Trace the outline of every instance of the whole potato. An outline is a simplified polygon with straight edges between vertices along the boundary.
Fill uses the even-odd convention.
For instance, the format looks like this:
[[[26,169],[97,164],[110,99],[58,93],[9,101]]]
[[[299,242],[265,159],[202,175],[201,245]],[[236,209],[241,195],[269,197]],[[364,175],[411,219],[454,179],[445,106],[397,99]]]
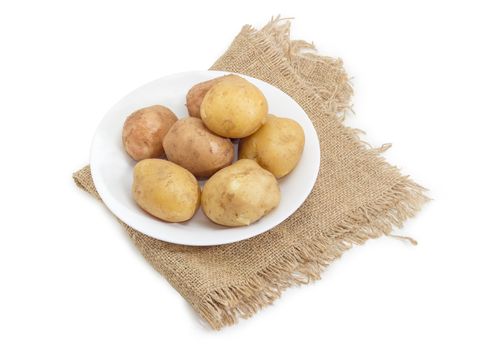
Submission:
[[[216,223],[227,226],[241,226],[248,225],[258,220],[277,206],[280,200],[280,191],[278,183],[275,177],[269,172],[263,169],[254,160],[242,159],[214,174],[205,184],[202,191],[201,202],[202,209],[209,219]]]
[[[163,157],[165,155],[163,147],[163,138],[170,128],[178,119],[171,110],[161,105],[154,105],[136,111],[127,118],[124,124],[122,136],[122,140],[126,151],[134,160]]]
[[[234,157],[234,148],[230,139],[223,138],[213,133],[205,127],[201,119],[192,117],[187,117],[176,122],[165,136],[163,144],[167,159],[183,167],[188,170],[197,177],[209,177],[217,171],[231,164]]]
[[[189,115],[193,117],[199,118],[201,117],[200,112],[200,107],[202,103],[203,99],[210,88],[223,79],[234,77],[239,77],[233,74],[229,74],[224,76],[213,79],[194,85],[188,92],[186,96],[186,104],[188,111]]]
[[[291,172],[296,166],[301,157],[303,151],[305,140],[304,132],[301,126],[295,121],[291,119],[278,117],[270,115],[264,125],[257,131],[253,134],[240,140],[239,147],[239,158],[253,159],[262,167],[272,173],[276,178],[280,178]]]
[[[134,169],[134,177],[132,187],[132,194],[137,204],[143,209],[152,215],[163,220],[170,222],[181,222],[190,219],[195,213],[198,208],[200,201],[200,189],[197,181],[193,175],[185,169],[169,161],[158,159],[146,159],[137,163]]]
[[[255,86],[243,78],[238,77],[238,79],[224,79],[217,83],[208,91],[203,100],[200,109],[201,118],[208,129],[221,136],[232,138],[240,138],[248,136],[260,128],[265,122],[268,111],[268,107],[266,99],[260,90]]]

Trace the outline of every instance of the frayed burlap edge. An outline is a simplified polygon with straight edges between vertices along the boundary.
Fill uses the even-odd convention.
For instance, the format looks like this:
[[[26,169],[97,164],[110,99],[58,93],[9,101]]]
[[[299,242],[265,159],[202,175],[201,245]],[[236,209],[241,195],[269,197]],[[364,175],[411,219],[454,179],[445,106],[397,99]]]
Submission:
[[[203,316],[214,329],[219,329],[224,326],[236,323],[239,317],[248,318],[265,306],[272,304],[287,287],[304,284],[320,279],[322,272],[327,266],[355,244],[361,245],[371,238],[377,238],[383,235],[389,235],[394,226],[401,227],[405,220],[414,216],[428,199],[423,193],[424,188],[409,181],[398,184],[371,205],[362,207],[349,215],[345,220],[328,232],[324,233],[293,247],[275,264],[270,266],[259,272],[242,285],[218,289],[209,294],[199,309]]]
[[[386,192],[372,200],[367,204],[352,211],[337,225],[325,232],[319,233],[291,248],[276,262],[248,278],[244,283],[214,290],[207,294],[203,301],[196,303],[188,299],[197,312],[205,319],[212,328],[217,329],[236,323],[239,317],[248,318],[265,306],[272,304],[287,287],[304,284],[320,279],[322,273],[327,266],[355,244],[363,244],[369,239],[389,235],[394,227],[401,227],[406,220],[414,216],[428,199],[423,193],[427,190],[402,175],[399,181]],[[289,22],[281,22],[281,18],[276,18],[259,31],[250,26],[245,26],[242,31],[247,35],[254,35],[269,52],[273,63],[291,79],[299,79],[298,61],[308,59],[333,64],[336,70],[343,73],[338,78],[343,80],[339,90],[330,91],[326,86],[306,84],[312,90],[308,97],[325,106],[328,113],[342,119],[350,108],[352,89],[340,60],[329,57],[319,56],[312,44],[299,40],[295,41],[289,40]],[[357,144],[359,148],[366,150],[366,157],[378,158],[380,166],[386,171],[399,173],[396,168],[388,164],[379,154],[389,148],[388,144],[372,150],[369,145],[358,137],[363,131],[346,127],[341,125],[349,140]],[[99,196],[92,182],[89,165],[72,175],[77,185],[100,200]],[[131,228],[122,223],[132,238]],[[217,63],[211,69],[217,69]],[[414,243],[412,239],[403,237]]]
[[[346,111],[352,110],[350,103],[353,93],[353,89],[346,71],[343,66],[343,61],[339,58],[320,55],[314,44],[303,40],[291,40],[290,35],[291,23],[290,18],[282,18],[278,15],[276,18],[272,18],[260,31],[249,25],[244,26],[242,31],[250,36],[257,37],[261,45],[268,48],[271,51],[272,63],[278,65],[281,71],[292,71],[288,73],[295,77],[305,77],[310,79],[305,81],[305,85],[313,89],[316,96],[320,97],[322,105],[328,113],[339,114],[342,122]],[[328,81],[321,81],[313,85],[310,77],[312,72],[307,72],[302,68],[308,66],[308,61],[312,61],[316,64],[320,63],[324,65],[326,70],[332,69],[333,73]]]

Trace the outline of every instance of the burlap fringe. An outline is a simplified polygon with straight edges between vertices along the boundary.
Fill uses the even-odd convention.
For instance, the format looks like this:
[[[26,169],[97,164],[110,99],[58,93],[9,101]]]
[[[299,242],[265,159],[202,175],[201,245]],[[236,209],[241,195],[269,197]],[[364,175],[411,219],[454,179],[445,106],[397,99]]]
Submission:
[[[409,180],[405,179],[371,204],[359,208],[335,227],[294,247],[277,263],[261,271],[242,285],[218,289],[210,293],[206,298],[199,311],[212,328],[217,329],[236,323],[238,318],[249,318],[263,307],[271,304],[278,298],[285,289],[291,286],[305,284],[320,279],[322,273],[327,266],[355,244],[361,245],[371,238],[377,238],[383,235],[389,235],[394,227],[401,227],[404,221],[414,216],[428,199],[423,193],[425,189]]]
[[[273,42],[273,47],[278,47],[285,58],[298,76],[304,76],[310,78],[307,82],[326,103],[326,110],[339,115],[342,121],[348,111],[353,112],[352,107],[349,103],[353,94],[353,89],[346,71],[343,67],[342,59],[320,55],[314,44],[303,40],[291,40],[290,37],[291,18],[282,18],[278,15],[276,18],[272,18],[270,22],[259,31],[265,33]],[[301,61],[309,61],[313,61],[317,67],[321,63],[325,68],[325,70],[332,70],[331,79],[328,83],[312,84],[311,77],[312,72],[308,72],[301,70]],[[245,26],[244,30],[255,32],[258,30],[250,26]],[[279,52],[277,59],[282,58]]]
[[[401,227],[404,221],[414,216],[428,199],[423,193],[427,190],[403,176],[400,181],[380,197],[348,214],[344,220],[327,232],[323,232],[294,247],[284,255],[282,259],[261,271],[243,284],[217,289],[207,295],[202,305],[194,305],[212,328],[217,329],[236,323],[239,318],[248,318],[265,306],[272,304],[287,287],[304,284],[320,279],[322,272],[327,266],[355,244],[363,244],[369,239],[386,235],[404,239],[416,244],[412,238],[401,236],[394,236],[390,234],[394,227]],[[328,113],[342,116],[351,109],[350,100],[353,92],[341,60],[318,55],[313,44],[299,40],[295,41],[289,39],[290,22],[277,16],[260,31],[268,34],[263,37],[257,36],[267,48],[271,59],[290,80],[303,74],[298,71],[298,59],[309,59],[329,63],[335,68],[337,79],[341,79],[341,89],[330,91],[324,86],[312,86],[320,102],[325,100]],[[385,170],[398,172],[396,168],[388,164],[380,155],[392,145],[386,144],[374,149],[360,138],[361,130],[341,126],[346,129],[349,139],[368,151],[368,157],[378,157]],[[250,26],[245,26],[242,30],[256,35],[258,31]],[[279,47],[284,53],[284,58],[274,49]],[[287,68],[290,61],[291,67]]]

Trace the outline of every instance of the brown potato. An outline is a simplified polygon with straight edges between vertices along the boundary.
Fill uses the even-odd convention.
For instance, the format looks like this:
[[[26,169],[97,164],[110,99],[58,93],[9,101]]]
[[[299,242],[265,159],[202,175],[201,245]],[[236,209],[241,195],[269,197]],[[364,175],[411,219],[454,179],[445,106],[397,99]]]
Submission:
[[[186,96],[186,104],[188,111],[189,115],[193,117],[199,118],[201,117],[200,112],[200,107],[202,103],[203,99],[208,91],[217,83],[226,78],[231,77],[238,77],[234,74],[230,74],[224,76],[213,79],[194,85],[188,92]]]
[[[185,169],[169,161],[158,159],[146,159],[137,163],[134,169],[134,178],[132,188],[132,194],[137,204],[143,209],[152,215],[163,220],[170,222],[181,222],[190,219],[195,213],[198,208],[200,201],[200,189],[197,181],[193,175]]]
[[[234,148],[230,139],[223,138],[213,133],[205,127],[201,119],[191,117],[187,117],[176,122],[165,136],[163,144],[168,160],[172,161],[188,170],[197,177],[208,177],[222,168],[231,164],[234,157]]]
[[[205,184],[202,191],[201,202],[201,206],[205,214],[215,223],[227,226],[240,226],[249,225],[262,217],[268,213],[278,205],[280,200],[280,191],[278,183],[275,177],[269,172],[263,169],[254,160],[242,159],[214,174]]]
[[[201,118],[208,129],[221,136],[232,138],[240,138],[248,136],[258,130],[265,122],[268,112],[268,105],[266,99],[262,93],[257,87],[239,76],[238,79],[224,79],[215,84],[207,93],[202,102],[200,109]]]
[[[154,105],[136,111],[127,118],[124,124],[122,136],[124,147],[128,154],[135,160],[163,157],[165,155],[163,147],[163,138],[170,128],[178,119],[171,110],[161,105]]]
[[[239,158],[242,159],[246,158],[255,160],[260,166],[269,171],[277,178],[281,178],[291,172],[296,166],[301,157],[303,151],[305,140],[304,132],[301,126],[295,121],[291,119],[278,117],[270,115],[264,125],[257,131],[253,134],[240,140],[239,147]]]

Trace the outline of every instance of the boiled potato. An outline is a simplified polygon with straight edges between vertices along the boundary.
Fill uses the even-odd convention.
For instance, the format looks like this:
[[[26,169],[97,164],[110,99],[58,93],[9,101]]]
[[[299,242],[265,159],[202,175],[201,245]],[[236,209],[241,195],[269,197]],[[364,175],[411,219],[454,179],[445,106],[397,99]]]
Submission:
[[[170,222],[181,222],[190,219],[195,213],[198,208],[200,201],[200,189],[197,181],[193,175],[187,170],[169,161],[160,159],[147,159],[138,162],[134,168],[134,178],[132,188],[132,194],[137,204],[143,209],[152,215],[163,220]]]
[[[201,117],[200,112],[200,107],[202,103],[203,99],[210,88],[223,79],[234,77],[238,77],[232,73],[228,75],[224,76],[213,79],[194,85],[188,92],[186,98],[186,104],[188,111],[189,115],[193,117],[199,118]]]
[[[262,167],[272,173],[276,178],[280,178],[291,172],[296,166],[301,157],[303,151],[305,140],[304,132],[301,126],[294,120],[270,115],[264,125],[257,131],[253,134],[240,140],[239,147],[239,159],[253,159]]]
[[[215,84],[206,94],[202,102],[200,109],[201,118],[208,129],[221,136],[231,138],[240,138],[248,136],[260,128],[265,122],[268,111],[268,105],[266,99],[260,90],[255,86],[243,78],[240,77],[231,79],[224,79]]]
[[[213,133],[205,127],[201,119],[197,118],[189,117],[177,121],[171,128],[164,138],[163,146],[167,156],[167,159],[185,168],[198,177],[208,177],[222,168],[231,164],[234,157],[234,148],[230,139],[223,138]]]
[[[154,105],[136,111],[127,118],[124,124],[122,135],[122,139],[126,152],[135,160],[163,157],[165,155],[163,147],[163,138],[170,128],[178,119],[171,110],[161,105]]]
[[[201,204],[204,213],[215,223],[227,226],[240,226],[249,225],[258,220],[277,206],[280,200],[280,191],[278,183],[275,177],[269,172],[263,169],[253,160],[244,159],[236,162],[234,164],[222,169],[213,175],[205,184],[202,191]]]

